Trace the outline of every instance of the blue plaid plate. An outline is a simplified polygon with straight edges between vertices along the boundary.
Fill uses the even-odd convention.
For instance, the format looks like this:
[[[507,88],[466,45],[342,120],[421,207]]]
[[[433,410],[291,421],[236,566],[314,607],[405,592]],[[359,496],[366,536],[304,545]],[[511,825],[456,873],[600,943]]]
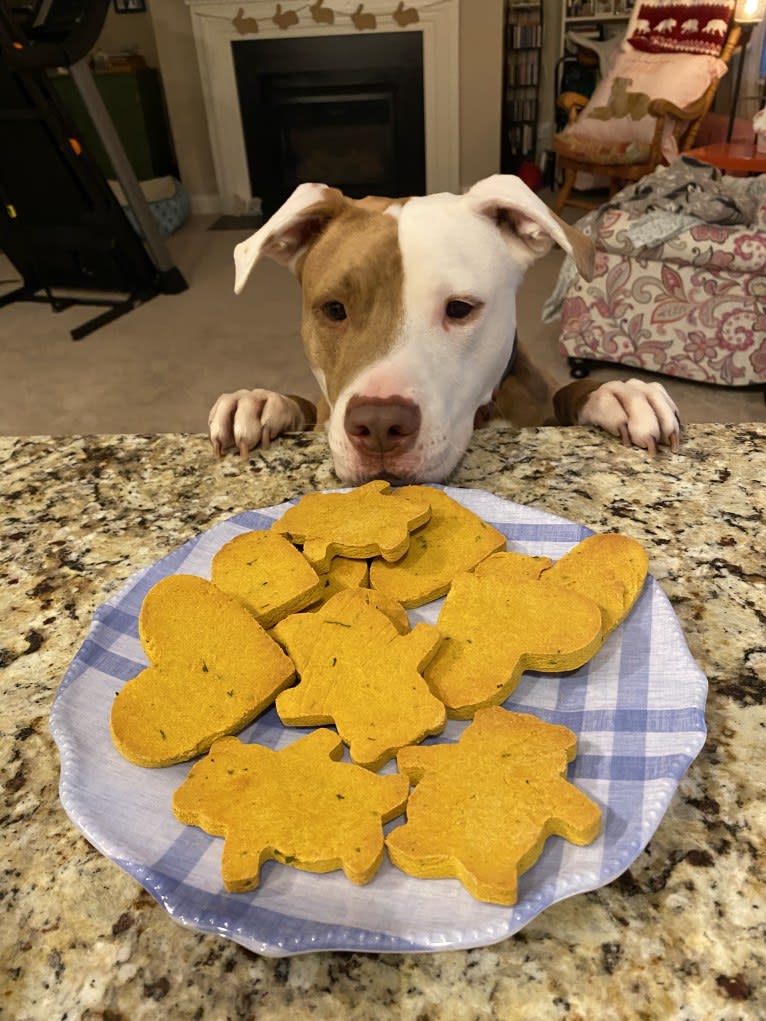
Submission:
[[[290,504],[237,515],[201,534],[147,569],[139,571],[95,613],[91,630],[64,677],[52,708],[51,729],[61,754],[60,798],[72,821],[101,852],[138,880],[178,923],[229,938],[262,955],[283,956],[315,950],[383,952],[429,952],[487,945],[510,936],[554,902],[602,886],[619,876],[643,850],[657,827],[680,780],[704,743],[707,681],[692,658],[674,611],[651,575],[630,615],[585,668],[564,675],[527,673],[504,705],[571,728],[578,736],[578,753],[568,777],[603,809],[603,831],[598,839],[584,848],[550,837],[538,862],[521,877],[518,902],[510,908],[476,902],[456,880],[419,880],[406,876],[385,860],[377,876],[366,886],[353,886],[341,873],[307,874],[271,861],[263,867],[259,889],[247,894],[227,894],[220,879],[221,840],[176,822],[171,810],[171,795],[187,775],[188,763],[162,769],[144,769],[126,762],[113,747],[109,731],[109,715],[115,692],[147,663],[138,638],[137,618],[144,595],[161,578],[177,572],[208,577],[212,557],[222,545],[245,530],[269,528]],[[508,549],[558,559],[590,531],[556,516],[478,491],[446,488],[448,493],[508,536]],[[278,749],[307,731],[283,727],[272,708],[250,725],[240,736]],[[437,601],[410,613],[413,620],[435,622],[441,604]],[[456,741],[466,723],[451,721],[438,740]]]

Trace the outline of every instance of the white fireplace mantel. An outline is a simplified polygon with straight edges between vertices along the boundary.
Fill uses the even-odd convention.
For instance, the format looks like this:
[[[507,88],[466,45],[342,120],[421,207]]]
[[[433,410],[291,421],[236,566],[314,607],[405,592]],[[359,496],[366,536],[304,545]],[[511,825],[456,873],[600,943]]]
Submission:
[[[371,34],[397,31],[422,33],[423,43],[426,171],[427,192],[459,191],[459,0],[365,0],[304,0],[301,4],[268,0],[236,0],[228,3],[217,0],[185,0],[190,8],[219,194],[221,212],[237,215],[255,208],[250,185],[231,46],[234,41],[329,35]]]

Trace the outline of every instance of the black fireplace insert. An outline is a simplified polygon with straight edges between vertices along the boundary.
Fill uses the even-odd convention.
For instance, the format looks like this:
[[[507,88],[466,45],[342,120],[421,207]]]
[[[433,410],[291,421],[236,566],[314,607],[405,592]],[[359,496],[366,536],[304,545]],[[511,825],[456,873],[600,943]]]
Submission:
[[[367,36],[353,35],[311,36],[288,39],[242,40],[231,42],[252,194],[261,200],[263,214],[270,216],[300,182],[313,181],[329,184],[356,198],[371,194],[394,196],[421,194],[425,191],[425,155],[422,32],[392,32]]]

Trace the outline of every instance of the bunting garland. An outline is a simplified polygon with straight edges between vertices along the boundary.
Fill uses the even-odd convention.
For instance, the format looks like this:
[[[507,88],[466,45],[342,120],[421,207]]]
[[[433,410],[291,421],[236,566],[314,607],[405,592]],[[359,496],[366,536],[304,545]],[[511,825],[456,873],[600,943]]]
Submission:
[[[325,25],[334,25],[337,18],[349,19],[357,31],[374,30],[378,27],[378,15],[365,11],[365,3],[358,3],[356,10],[350,14],[337,11],[325,5],[325,0],[315,0],[305,7],[285,9],[283,3],[277,2],[270,21],[280,29],[286,31],[300,23],[300,13],[307,10],[316,24]],[[399,27],[404,28],[420,21],[419,14],[416,8],[405,6],[404,0],[400,0],[390,15]],[[238,33],[242,35],[255,34],[259,32],[259,21],[254,17],[245,15],[244,8],[240,7],[231,22]]]

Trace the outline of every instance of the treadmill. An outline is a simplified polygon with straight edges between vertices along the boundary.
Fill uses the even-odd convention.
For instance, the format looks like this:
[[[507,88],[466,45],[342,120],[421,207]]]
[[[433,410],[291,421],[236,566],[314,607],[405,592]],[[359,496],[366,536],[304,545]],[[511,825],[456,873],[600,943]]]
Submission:
[[[103,311],[71,331],[72,340],[79,340],[159,294],[176,294],[188,288],[185,279],[173,262],[94,81],[87,59],[102,29],[111,0],[0,0],[0,247],[22,277],[23,285],[0,296],[0,324],[3,307],[18,301],[45,302],[56,312],[74,305],[103,307]],[[136,232],[49,81],[48,69],[67,67],[101,139],[141,232]]]

